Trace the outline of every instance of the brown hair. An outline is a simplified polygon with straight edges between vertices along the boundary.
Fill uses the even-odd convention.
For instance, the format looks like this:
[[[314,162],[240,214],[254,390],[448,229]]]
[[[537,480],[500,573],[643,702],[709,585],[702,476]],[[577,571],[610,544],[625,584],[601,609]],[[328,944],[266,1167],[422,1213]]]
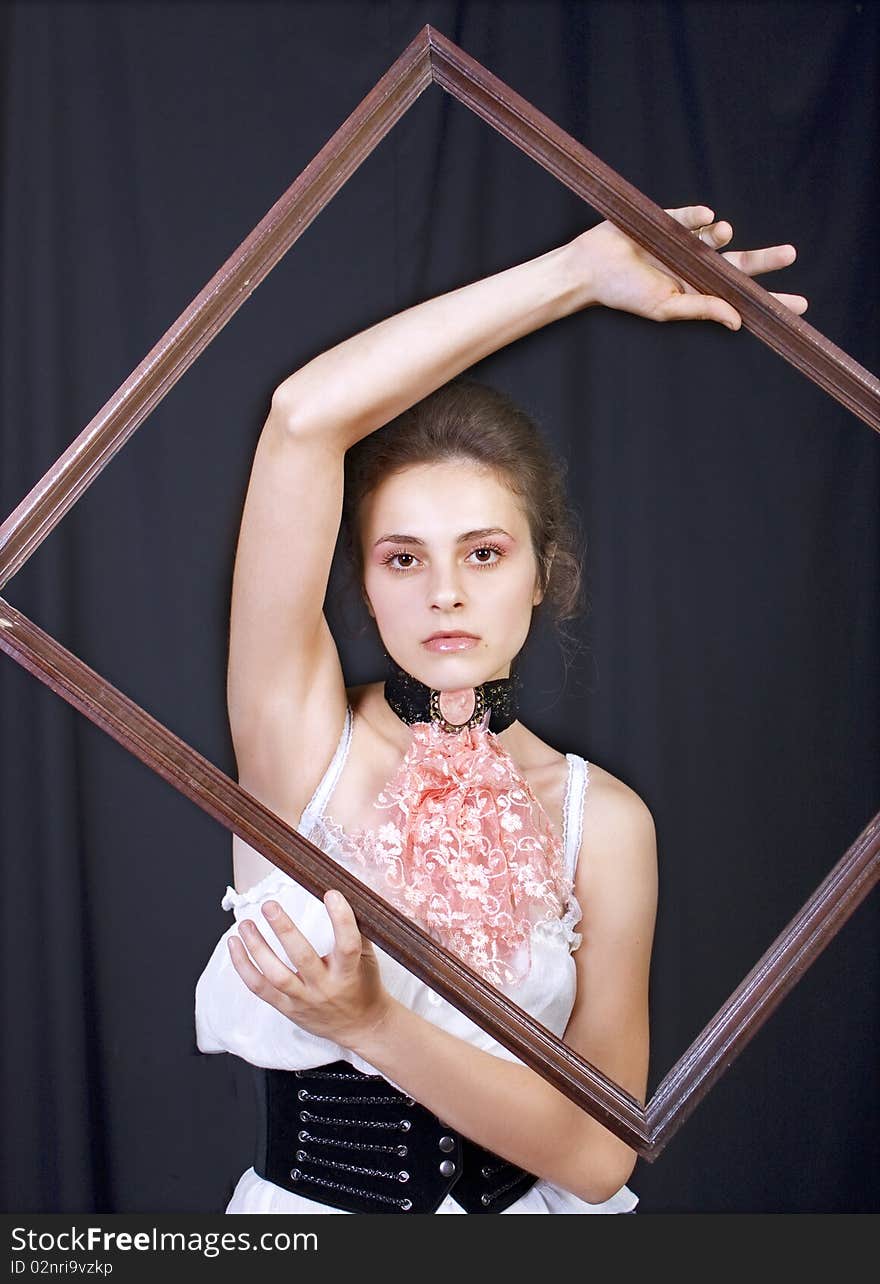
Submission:
[[[470,378],[460,377],[444,385],[354,445],[346,452],[341,532],[350,577],[360,592],[364,574],[363,552],[359,535],[359,516],[363,500],[387,477],[410,466],[458,459],[473,461],[492,470],[520,499],[527,518],[544,596],[536,611],[546,603],[561,638],[560,624],[579,615],[583,608],[580,525],[566,498],[566,461],[554,455],[533,419],[503,392]]]

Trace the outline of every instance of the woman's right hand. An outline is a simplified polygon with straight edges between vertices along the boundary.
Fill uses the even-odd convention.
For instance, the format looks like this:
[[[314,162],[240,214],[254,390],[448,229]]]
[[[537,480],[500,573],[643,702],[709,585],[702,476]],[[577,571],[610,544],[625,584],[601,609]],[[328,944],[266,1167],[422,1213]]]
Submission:
[[[614,224],[606,220],[578,236],[571,244],[574,254],[583,256],[583,271],[590,281],[591,302],[659,321],[701,319],[716,321],[735,331],[742,325],[741,316],[732,305],[719,297],[702,294],[682,280]],[[703,242],[717,250],[729,243],[733,235],[731,223],[714,220],[714,211],[704,206],[690,206],[665,211],[684,227],[701,236]],[[751,277],[790,265],[796,258],[795,246],[785,244],[749,251],[726,251],[723,256],[735,267]],[[800,316],[809,304],[804,296],[771,292],[775,298]]]

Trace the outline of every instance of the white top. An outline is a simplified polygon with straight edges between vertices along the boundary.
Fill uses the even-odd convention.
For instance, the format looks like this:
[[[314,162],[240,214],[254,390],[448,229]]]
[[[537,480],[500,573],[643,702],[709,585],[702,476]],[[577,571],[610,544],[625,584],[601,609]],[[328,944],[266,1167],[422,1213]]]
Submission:
[[[310,1068],[343,1059],[370,1075],[381,1072],[351,1050],[305,1031],[248,989],[233,967],[226,941],[246,917],[256,922],[265,938],[286,962],[286,952],[259,909],[267,899],[276,899],[321,956],[330,952],[335,938],[324,903],[279,869],[274,869],[243,894],[228,885],[221,905],[234,913],[236,922],[222,935],[195,987],[196,1046],[204,1053],[230,1052],[257,1066],[290,1070]],[[582,939],[572,928],[581,916],[575,896],[554,932],[545,924],[536,925],[531,942],[532,968],[523,981],[503,992],[558,1037],[562,1037],[572,1011],[576,990],[576,971],[573,953]],[[487,1052],[521,1065],[522,1061],[384,951],[374,945],[382,982],[393,997],[426,1019]],[[297,831],[339,861],[346,861],[332,830],[322,825],[327,805],[341,774],[351,741],[353,716],[348,705],[342,734],[328,768],[301,816]],[[632,1211],[639,1199],[626,1185],[604,1202],[591,1205],[543,1177],[505,1212],[615,1213]],[[226,1212],[278,1212],[339,1213],[343,1211],[311,1200],[262,1179],[250,1168],[240,1178]],[[563,847],[567,869],[573,877],[581,842],[584,799],[589,781],[589,764],[580,756],[568,752],[568,776],[563,814]],[[436,1210],[439,1214],[465,1212],[449,1194]]]

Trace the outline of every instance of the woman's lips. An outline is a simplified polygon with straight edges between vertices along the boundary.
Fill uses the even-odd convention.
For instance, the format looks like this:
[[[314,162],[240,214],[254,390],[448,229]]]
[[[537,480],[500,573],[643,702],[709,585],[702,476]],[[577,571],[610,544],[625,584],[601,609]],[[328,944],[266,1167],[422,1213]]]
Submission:
[[[474,637],[462,635],[431,638],[423,644],[429,650],[435,652],[457,652],[472,648],[476,645],[479,639]]]

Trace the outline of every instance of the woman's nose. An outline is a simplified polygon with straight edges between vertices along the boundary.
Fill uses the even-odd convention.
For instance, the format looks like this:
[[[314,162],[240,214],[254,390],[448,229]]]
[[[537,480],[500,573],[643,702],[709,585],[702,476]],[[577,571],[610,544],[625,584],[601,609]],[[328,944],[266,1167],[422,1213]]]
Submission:
[[[464,593],[458,576],[452,568],[445,569],[435,569],[432,575],[429,591],[429,604],[442,609],[447,609],[464,602]]]

